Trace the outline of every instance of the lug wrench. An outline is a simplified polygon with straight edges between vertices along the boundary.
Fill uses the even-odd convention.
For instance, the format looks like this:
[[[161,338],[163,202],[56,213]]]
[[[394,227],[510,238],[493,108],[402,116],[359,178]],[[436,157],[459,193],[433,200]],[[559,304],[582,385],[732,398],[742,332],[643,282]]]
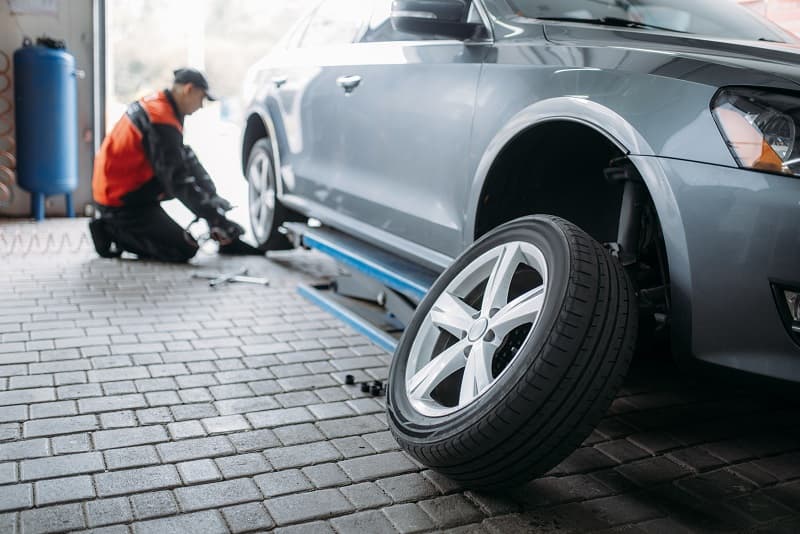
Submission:
[[[266,286],[269,285],[269,280],[265,278],[247,276],[248,270],[247,268],[242,268],[237,271],[229,273],[193,273],[191,278],[209,279],[209,287],[216,287],[219,285],[230,282],[235,282],[248,283]]]

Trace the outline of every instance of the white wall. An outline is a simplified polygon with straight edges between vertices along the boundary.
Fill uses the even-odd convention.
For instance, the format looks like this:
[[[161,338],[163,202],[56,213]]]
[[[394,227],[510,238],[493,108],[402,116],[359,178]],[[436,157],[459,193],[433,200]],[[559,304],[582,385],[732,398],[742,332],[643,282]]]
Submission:
[[[57,0],[58,11],[55,16],[29,14],[11,15],[7,1],[0,0],[0,49],[11,57],[14,51],[22,45],[23,34],[34,39],[46,34],[50,38],[65,40],[68,52],[75,56],[77,68],[86,72],[86,78],[78,80],[78,110],[79,184],[77,189],[73,194],[73,204],[77,214],[81,214],[86,204],[91,202],[91,174],[93,155],[91,136],[93,120],[92,94],[93,80],[92,70],[93,46],[92,0]],[[16,200],[10,208],[0,208],[0,216],[30,216],[30,198],[28,194],[15,186]],[[65,215],[64,196],[48,197],[46,212],[47,216]],[[11,96],[13,89],[7,93]]]

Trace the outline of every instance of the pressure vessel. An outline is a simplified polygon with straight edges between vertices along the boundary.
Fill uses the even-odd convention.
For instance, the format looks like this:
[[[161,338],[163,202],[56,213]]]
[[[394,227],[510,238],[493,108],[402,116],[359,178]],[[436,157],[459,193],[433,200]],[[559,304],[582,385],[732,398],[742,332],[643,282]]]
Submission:
[[[67,214],[72,215],[71,194],[78,186],[77,92],[75,60],[60,44],[53,45],[54,41],[46,40],[44,46],[41,39],[35,45],[26,39],[21,48],[14,52],[14,75],[15,122],[18,184],[31,193],[33,217],[38,220],[44,219],[44,203],[46,195],[67,194]]]

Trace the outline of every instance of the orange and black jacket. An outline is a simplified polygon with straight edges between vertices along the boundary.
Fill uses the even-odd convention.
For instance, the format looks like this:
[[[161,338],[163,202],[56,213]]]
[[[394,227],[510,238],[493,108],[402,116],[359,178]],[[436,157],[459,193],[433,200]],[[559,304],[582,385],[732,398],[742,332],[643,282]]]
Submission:
[[[165,90],[133,103],[103,142],[94,162],[93,183],[93,196],[96,203],[108,207],[119,207],[152,204],[175,196],[175,185],[183,182],[187,173],[184,163],[183,128],[183,117],[179,112],[175,101],[169,90]]]

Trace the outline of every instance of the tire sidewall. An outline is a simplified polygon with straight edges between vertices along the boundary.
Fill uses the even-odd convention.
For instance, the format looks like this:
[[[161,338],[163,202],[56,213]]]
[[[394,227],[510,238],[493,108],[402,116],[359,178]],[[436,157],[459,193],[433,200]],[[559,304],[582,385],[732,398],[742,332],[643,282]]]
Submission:
[[[419,306],[397,347],[390,368],[387,402],[390,424],[408,441],[430,444],[431,440],[446,440],[472,427],[502,404],[502,399],[508,395],[529,372],[530,368],[542,364],[538,357],[555,325],[567,294],[571,264],[571,255],[567,239],[562,229],[550,218],[539,216],[529,216],[513,220],[497,228],[477,241],[456,259],[453,263],[437,280]],[[489,390],[463,409],[441,417],[432,417],[421,414],[413,408],[406,394],[405,377],[410,351],[422,324],[438,297],[462,270],[481,255],[495,247],[513,241],[528,242],[538,247],[544,256],[548,272],[545,301],[536,326],[513,360]]]

